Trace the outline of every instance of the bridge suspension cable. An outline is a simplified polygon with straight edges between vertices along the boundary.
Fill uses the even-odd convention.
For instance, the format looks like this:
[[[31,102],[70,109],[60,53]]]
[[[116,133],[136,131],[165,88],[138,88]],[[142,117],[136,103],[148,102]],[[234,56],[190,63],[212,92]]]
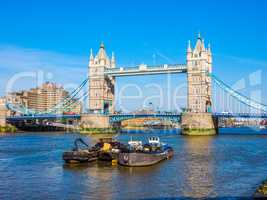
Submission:
[[[26,115],[34,115],[51,114],[56,113],[59,111],[60,111],[64,112],[64,108],[68,107],[67,106],[67,105],[74,104],[77,106],[77,101],[81,98],[77,98],[77,96],[81,91],[84,86],[85,86],[89,79],[90,78],[86,78],[83,82],[66,97],[64,98],[54,106],[48,110],[46,111],[38,111],[31,109],[29,109],[23,105],[15,105],[11,103],[6,103],[7,108],[13,111]]]
[[[47,111],[42,113],[43,114],[49,114],[57,112],[57,111],[62,109],[62,108],[66,107],[66,105],[73,103],[75,101],[76,97],[80,92],[86,84],[88,82],[89,78],[88,78],[84,80],[75,90],[70,93],[70,95],[69,95],[63,99],[56,105],[52,108]]]
[[[263,112],[266,113],[267,111],[267,105],[264,104],[250,98],[249,98],[242,94],[238,92],[226,84],[221,80],[213,74],[209,74],[212,79],[216,84],[218,86],[223,90],[218,94],[217,95],[218,91],[213,91],[213,93],[216,99],[216,101],[219,101],[219,105],[222,106],[223,104],[225,111],[229,110],[229,107],[235,107],[236,110],[239,110],[239,114],[240,113],[245,110],[248,114],[252,110],[247,108],[249,107],[259,112]],[[234,100],[230,98],[230,96],[236,99],[238,101],[232,101]]]
[[[74,100],[74,101],[69,104],[65,105],[63,106],[65,107],[61,107],[58,111],[62,113],[64,112],[68,112],[77,107],[79,102],[81,102],[89,95],[89,91],[88,91],[83,94],[82,95],[82,96],[75,99]]]

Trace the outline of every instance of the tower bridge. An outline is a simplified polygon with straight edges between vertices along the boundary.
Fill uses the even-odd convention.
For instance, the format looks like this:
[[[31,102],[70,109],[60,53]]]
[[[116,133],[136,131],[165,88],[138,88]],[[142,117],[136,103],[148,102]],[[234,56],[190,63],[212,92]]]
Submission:
[[[105,50],[104,44],[102,43],[96,56],[93,55],[93,51],[91,50],[89,65],[89,108],[92,113],[114,113],[114,86],[116,81],[116,77],[125,76],[129,76],[161,74],[180,73],[187,73],[188,93],[187,105],[190,112],[201,113],[206,113],[211,112],[212,99],[211,96],[211,77],[208,75],[212,73],[212,55],[210,46],[206,48],[203,40],[199,34],[194,48],[191,47],[191,43],[189,41],[186,56],[186,64],[169,64],[155,66],[141,65],[137,67],[116,67],[116,62],[114,52],[110,60]]]
[[[7,108],[23,116],[9,116],[7,121],[14,121],[38,119],[55,119],[59,118],[72,119],[74,118],[86,123],[91,127],[110,127],[112,124],[128,119],[144,117],[152,117],[164,119],[181,123],[184,134],[193,135],[204,135],[216,133],[218,118],[267,118],[267,105],[262,104],[243,95],[227,85],[212,73],[212,54],[210,45],[206,48],[203,40],[199,34],[194,49],[189,41],[186,53],[186,64],[169,64],[153,66],[142,64],[135,67],[116,67],[116,60],[113,52],[111,58],[108,57],[104,44],[102,43],[98,52],[95,57],[91,49],[88,69],[90,75],[82,82],[80,86],[73,91],[70,96],[64,99],[47,112],[35,112],[26,108],[21,105],[14,105],[7,103]],[[117,77],[134,76],[165,74],[174,74],[186,73],[187,77],[187,105],[186,112],[179,114],[115,114],[114,109],[115,102],[114,91]],[[89,103],[89,113],[80,115],[58,115],[58,113],[70,110],[75,104],[75,100],[81,100],[88,97]],[[88,82],[89,87],[86,93],[77,99],[77,95]],[[225,112],[229,107],[232,101],[236,101],[233,107],[241,109],[230,112]],[[213,86],[217,86],[223,93],[218,95]],[[202,132],[189,131],[194,129],[203,130]],[[219,112],[216,110],[221,106],[224,108]],[[226,100],[226,102],[221,102],[221,99]],[[215,99],[215,95],[220,98]],[[245,109],[242,109],[245,105]]]
[[[186,129],[193,128],[209,129],[216,130],[216,125],[213,121],[211,113],[212,100],[211,85],[211,77],[208,75],[212,73],[212,55],[210,45],[207,49],[204,42],[199,33],[195,47],[196,48],[191,48],[191,44],[189,41],[186,56],[186,64],[177,65],[173,64],[169,65],[149,66],[143,64],[137,67],[131,68],[124,67],[116,68],[116,63],[114,53],[112,53],[111,59],[108,57],[103,43],[102,43],[96,56],[93,55],[93,51],[91,50],[89,65],[89,106],[90,112],[97,114],[103,113],[105,114],[114,113],[114,88],[116,77],[125,76],[130,76],[158,74],[183,73],[187,73],[188,92],[187,93],[188,96],[187,101],[188,108],[187,108],[189,115],[185,113],[182,117],[182,124]]]

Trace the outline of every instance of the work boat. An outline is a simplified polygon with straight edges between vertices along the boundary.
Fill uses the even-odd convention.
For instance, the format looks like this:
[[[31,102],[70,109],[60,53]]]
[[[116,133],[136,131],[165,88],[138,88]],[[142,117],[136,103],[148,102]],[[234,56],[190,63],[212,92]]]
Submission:
[[[79,163],[90,162],[98,160],[107,161],[112,161],[113,159],[117,159],[118,155],[121,150],[121,149],[125,148],[123,144],[113,140],[112,138],[101,138],[98,143],[91,147],[85,142],[80,138],[76,139],[74,143],[74,147],[71,151],[67,151],[63,153],[63,160],[67,163]]]
[[[127,151],[122,151],[119,155],[118,159],[118,163],[123,166],[136,167],[148,166],[156,164],[160,162],[161,161],[171,158],[173,155],[173,149],[169,146],[166,144],[161,143],[159,138],[157,137],[150,137],[147,144],[142,145],[142,141],[131,141],[127,144],[129,144]]]
[[[97,144],[93,147],[89,148],[89,146],[85,141],[80,138],[77,138],[74,143],[74,147],[71,151],[67,151],[63,153],[63,160],[67,163],[79,163],[90,162],[94,161],[98,159],[98,155],[100,148]]]

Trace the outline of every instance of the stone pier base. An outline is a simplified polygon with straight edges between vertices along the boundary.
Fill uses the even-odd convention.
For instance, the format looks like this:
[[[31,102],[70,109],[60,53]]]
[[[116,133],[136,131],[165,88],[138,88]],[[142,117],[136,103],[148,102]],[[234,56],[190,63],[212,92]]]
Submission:
[[[216,118],[213,118],[211,113],[183,113],[182,116],[181,120],[182,134],[185,135],[205,136],[206,135],[213,135],[217,134],[218,131],[217,126],[218,128],[218,123]]]
[[[83,114],[81,117],[81,121],[80,123],[82,128],[110,128],[109,117],[104,115],[92,114]]]
[[[5,127],[6,125],[6,118],[7,110],[5,106],[1,105],[0,106],[0,126]]]
[[[6,125],[6,120],[5,116],[0,115],[0,126],[5,127]]]

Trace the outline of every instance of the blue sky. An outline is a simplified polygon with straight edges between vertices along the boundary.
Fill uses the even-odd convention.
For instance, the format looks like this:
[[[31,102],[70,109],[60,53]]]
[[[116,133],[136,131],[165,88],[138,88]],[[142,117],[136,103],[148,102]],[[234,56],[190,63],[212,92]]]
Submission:
[[[62,84],[68,87],[79,83],[86,77],[89,52],[92,47],[96,53],[100,42],[104,41],[108,52],[115,51],[118,66],[134,66],[142,63],[151,64],[174,63],[185,63],[185,53],[188,39],[194,41],[199,30],[207,43],[211,41],[214,62],[213,67],[214,73],[231,86],[242,79],[248,82],[250,74],[261,70],[262,81],[260,86],[252,86],[248,83],[245,89],[240,91],[246,94],[258,89],[262,90],[262,101],[267,103],[267,87],[264,81],[267,74],[267,14],[265,10],[267,6],[267,2],[263,0],[254,1],[228,0],[220,1],[204,0],[178,1],[174,0],[154,1],[143,1],[139,0],[131,1],[122,0],[112,1],[105,0],[99,1],[80,0],[72,1],[10,0],[0,2],[0,84],[0,95],[4,95],[7,81],[18,72],[37,72],[43,70],[45,78]],[[122,78],[118,79],[116,87],[117,93],[125,83],[135,83],[141,86],[152,83],[161,84],[164,89],[168,87],[168,76],[150,76],[145,78],[141,77]],[[20,80],[15,89],[28,88],[37,85],[36,80],[30,78]],[[171,87],[175,88],[178,84],[183,84],[185,80],[185,75],[173,75],[171,79]],[[126,101],[122,104],[132,109],[140,108],[144,97],[132,102]],[[143,88],[144,96],[152,95],[153,91]],[[171,109],[174,102],[167,106],[166,102],[162,109]]]

